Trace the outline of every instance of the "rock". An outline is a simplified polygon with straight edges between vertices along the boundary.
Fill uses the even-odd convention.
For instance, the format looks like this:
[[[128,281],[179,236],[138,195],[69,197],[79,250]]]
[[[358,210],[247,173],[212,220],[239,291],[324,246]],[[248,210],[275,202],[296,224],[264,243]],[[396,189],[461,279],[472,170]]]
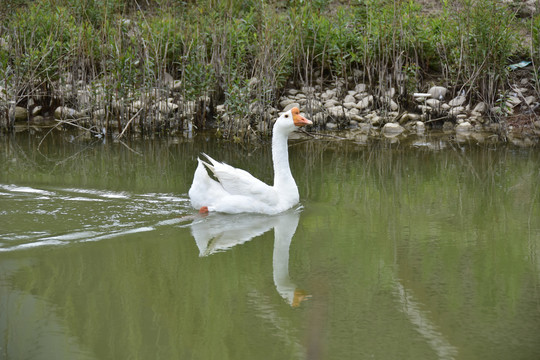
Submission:
[[[472,131],[473,127],[472,126],[469,122],[463,122],[459,124],[455,127],[456,132],[468,132]]]
[[[527,96],[524,100],[527,105],[530,105],[536,101],[536,97],[531,95],[532,96]]]
[[[355,108],[357,104],[355,103],[357,102],[345,102],[343,105],[343,107],[347,109],[351,109]]]
[[[387,123],[383,126],[382,131],[384,134],[395,135],[401,134],[405,130],[402,126],[397,123]]]
[[[10,109],[10,116],[13,116],[15,122],[20,122],[27,121],[28,119],[28,111],[27,109],[22,107],[17,106],[13,109]]]
[[[349,114],[349,118],[351,119],[351,123],[353,121],[359,122],[363,122],[365,119],[361,116],[357,114]]]
[[[381,124],[382,118],[379,116],[372,116],[369,121],[372,126],[379,126]]]
[[[410,121],[417,121],[420,117],[420,115],[412,113],[404,113],[399,120],[400,125],[401,124],[404,124]]]
[[[301,88],[301,91],[306,94],[312,94],[314,93],[316,89],[313,87],[309,86],[305,86]]]
[[[335,98],[337,93],[337,90],[333,89],[335,90],[327,90],[323,93],[321,95],[321,100],[325,101],[328,100]]]
[[[360,93],[365,92],[367,88],[366,84],[361,83],[356,85],[354,91],[358,93]]]
[[[415,124],[416,131],[419,132],[424,132],[425,130],[425,124],[421,121],[417,121]]]
[[[64,106],[60,106],[55,109],[54,114],[55,119],[75,119],[80,116],[79,115],[77,111],[71,108]]]
[[[367,108],[372,104],[373,100],[373,96],[371,95],[365,97],[357,103],[356,107],[360,110],[366,109]]]
[[[392,87],[390,88],[389,89],[385,91],[384,95],[390,98],[393,98],[394,97],[396,92],[395,88]]]
[[[341,117],[345,115],[345,111],[343,107],[338,105],[330,108],[328,110],[329,115],[333,116],[334,117]]]
[[[348,95],[344,98],[343,102],[346,103],[356,103],[356,100],[354,96],[352,95]]]
[[[462,106],[456,106],[458,107],[453,107],[449,110],[448,114],[451,115],[455,116],[464,112],[465,110],[466,109]]]
[[[294,103],[294,100],[287,98],[285,98],[280,101],[280,107],[285,110],[282,111],[288,111],[284,109],[290,104]]]
[[[466,97],[461,95],[459,96],[458,96],[453,99],[448,103],[451,107],[455,107],[460,106],[465,103],[466,99]]]
[[[178,105],[171,102],[165,101],[160,101],[154,104],[154,108],[164,114],[169,114],[178,110],[179,106]]]
[[[448,91],[448,89],[444,87],[440,86],[432,86],[428,91],[428,92],[434,100],[435,99],[442,100],[446,95]]]
[[[540,129],[540,120],[538,120],[534,122],[534,126],[538,129]]]
[[[391,111],[397,111],[399,109],[399,105],[397,103],[390,99],[388,99],[384,102],[387,103],[389,106]]]
[[[431,113],[433,110],[433,108],[429,106],[425,105],[418,105],[417,108],[423,113]]]
[[[43,107],[40,105],[37,106],[32,109],[31,115],[34,117],[35,117],[42,114]]]
[[[324,108],[328,109],[339,105],[341,103],[336,100],[332,99],[327,101],[323,104]]]
[[[329,130],[334,130],[338,128],[337,124],[332,122],[328,122],[327,124],[326,122],[326,129]]]
[[[530,18],[534,17],[537,13],[536,0],[526,0],[528,1],[521,2],[519,8],[518,6],[517,16],[521,18]]]
[[[482,114],[485,112],[487,107],[485,102],[480,102],[474,107],[473,112],[474,112]]]
[[[312,119],[313,123],[319,125],[324,124],[324,123],[326,120],[326,115],[322,112],[321,112],[312,116],[311,121]]]
[[[294,96],[298,94],[299,92],[298,90],[294,89],[289,89],[288,92],[289,95]]]
[[[318,113],[324,110],[323,105],[320,101],[316,100],[312,100],[307,102],[306,103],[306,108],[311,110],[312,113]]]
[[[516,96],[509,96],[507,99],[507,104],[511,106],[512,108],[515,107],[521,103],[521,100]]]
[[[428,99],[427,99],[425,103],[429,106],[435,109],[439,108],[441,104],[440,100],[432,98]]]
[[[291,109],[295,107],[300,108],[300,104],[298,103],[297,103],[294,102],[290,103],[286,106],[285,107],[283,110],[283,112],[289,111]]]

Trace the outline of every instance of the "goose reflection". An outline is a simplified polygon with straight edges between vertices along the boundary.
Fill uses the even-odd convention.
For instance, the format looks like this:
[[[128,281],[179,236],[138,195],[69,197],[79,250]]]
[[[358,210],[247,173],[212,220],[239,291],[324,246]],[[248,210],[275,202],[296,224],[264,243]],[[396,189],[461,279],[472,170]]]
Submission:
[[[295,233],[299,220],[299,208],[276,215],[244,214],[225,214],[213,213],[208,216],[196,219],[191,225],[191,231],[199,250],[199,256],[204,257],[218,252],[225,251],[237,245],[242,244],[274,228],[273,273],[274,283],[279,294],[293,307],[299,306],[301,302],[309,298],[306,292],[297,288],[295,284],[289,278],[289,250],[292,238]]]

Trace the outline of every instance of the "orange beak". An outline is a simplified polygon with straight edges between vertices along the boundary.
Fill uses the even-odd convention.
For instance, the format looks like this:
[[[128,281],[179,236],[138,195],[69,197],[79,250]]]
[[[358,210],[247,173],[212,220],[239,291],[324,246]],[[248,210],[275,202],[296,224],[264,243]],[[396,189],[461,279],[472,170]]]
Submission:
[[[313,124],[311,123],[313,122],[300,115],[299,109],[295,107],[295,108],[292,109],[293,121],[295,126],[299,127],[309,125]]]

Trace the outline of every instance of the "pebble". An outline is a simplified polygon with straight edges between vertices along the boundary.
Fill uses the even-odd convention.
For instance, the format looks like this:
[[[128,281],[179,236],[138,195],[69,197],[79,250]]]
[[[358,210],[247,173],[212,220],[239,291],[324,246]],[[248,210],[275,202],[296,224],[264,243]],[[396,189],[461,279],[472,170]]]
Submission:
[[[400,134],[405,130],[402,126],[397,123],[386,123],[383,127],[382,129],[383,133],[388,134],[396,134],[394,135]]]
[[[455,107],[460,106],[466,101],[466,97],[461,95],[460,95],[451,100],[448,104],[449,105],[452,107]]]

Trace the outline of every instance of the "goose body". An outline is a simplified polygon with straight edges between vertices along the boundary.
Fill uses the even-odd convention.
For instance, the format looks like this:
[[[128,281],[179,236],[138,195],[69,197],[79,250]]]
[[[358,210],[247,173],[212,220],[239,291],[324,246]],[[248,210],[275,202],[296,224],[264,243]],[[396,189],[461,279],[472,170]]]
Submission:
[[[272,147],[272,157],[274,169],[274,184],[271,186],[257,179],[248,172],[217,161],[205,154],[207,161],[198,159],[198,164],[189,193],[192,206],[202,212],[246,213],[277,214],[286,210],[298,203],[299,199],[298,189],[290,170],[288,156],[288,147],[287,142],[289,134],[299,127],[312,123],[301,115],[298,108],[293,108],[280,116],[276,121],[273,128]],[[208,175],[209,170],[217,180],[213,179]]]

